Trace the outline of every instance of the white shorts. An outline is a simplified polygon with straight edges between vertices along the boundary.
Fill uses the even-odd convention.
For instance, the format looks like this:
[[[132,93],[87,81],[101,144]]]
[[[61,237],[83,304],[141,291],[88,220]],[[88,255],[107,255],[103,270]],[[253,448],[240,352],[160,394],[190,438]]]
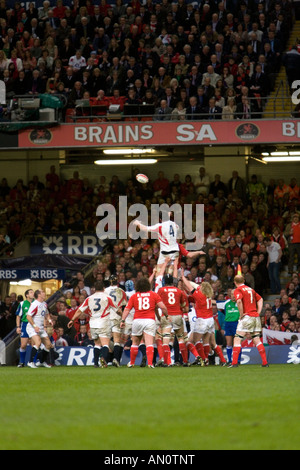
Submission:
[[[36,333],[36,332],[33,326],[29,323],[28,322],[26,329],[27,333],[30,339],[31,338],[37,335],[41,337],[41,338],[45,338],[49,336],[48,335],[46,331],[45,332],[44,327],[39,327],[40,329],[39,333]]]
[[[91,336],[92,339],[95,340],[102,337],[110,339],[111,337],[111,328],[110,324],[109,324],[104,325],[104,326],[96,328],[90,328]]]
[[[170,319],[170,315],[167,320],[166,317],[163,315],[161,315],[161,319],[160,326],[162,330],[172,328],[172,324]]]
[[[188,312],[188,316],[190,328],[190,333],[193,333],[195,331],[196,321],[197,319],[196,314],[194,309],[192,309],[192,310]]]
[[[145,333],[154,337],[155,337],[156,333],[156,324],[155,320],[149,319],[134,319],[132,325],[132,336],[142,336],[144,332]]]
[[[132,327],[133,319],[130,317],[128,320],[128,316],[125,321],[125,329],[123,331],[126,336],[130,336],[132,333]]]
[[[186,322],[183,319],[182,315],[170,315],[169,318],[171,322],[172,326],[172,328],[175,332],[181,328],[184,326],[182,325]]]
[[[124,335],[129,336],[132,334],[132,323],[126,323],[125,321],[125,329],[123,330],[124,334]]]
[[[174,252],[169,254],[164,254],[160,252],[160,254],[157,263],[159,265],[163,264],[166,260],[168,258],[170,258],[170,261],[173,261],[179,257],[179,251]]]
[[[260,317],[253,317],[248,315],[244,315],[238,322],[237,329],[236,331],[243,332],[247,332],[252,333],[257,332],[261,332],[262,328],[261,325],[261,321]]]
[[[126,317],[125,324],[125,329],[123,331],[126,336],[127,336],[131,335],[132,331],[132,324],[133,320],[134,312],[130,312],[128,316]]]
[[[196,333],[203,334],[209,333],[213,333],[215,332],[215,328],[214,319],[213,317],[209,318],[197,318],[195,324],[194,331],[192,332]]]
[[[121,333],[122,331],[121,327],[120,329],[121,318],[120,315],[118,319],[111,319],[111,331],[114,333]]]

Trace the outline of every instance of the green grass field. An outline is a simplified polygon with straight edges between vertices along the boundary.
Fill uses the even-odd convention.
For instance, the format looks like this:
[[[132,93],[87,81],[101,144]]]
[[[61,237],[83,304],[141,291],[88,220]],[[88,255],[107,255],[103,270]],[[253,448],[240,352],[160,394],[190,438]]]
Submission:
[[[55,367],[51,369],[36,369],[8,367],[0,369],[1,412],[0,417],[0,450],[70,450],[74,449],[83,450],[236,450],[278,450],[299,449],[300,422],[299,417],[299,386],[300,382],[299,365],[271,365],[268,369],[250,365],[232,369],[213,366],[205,368],[196,367],[163,369],[123,368],[96,369],[92,367]]]

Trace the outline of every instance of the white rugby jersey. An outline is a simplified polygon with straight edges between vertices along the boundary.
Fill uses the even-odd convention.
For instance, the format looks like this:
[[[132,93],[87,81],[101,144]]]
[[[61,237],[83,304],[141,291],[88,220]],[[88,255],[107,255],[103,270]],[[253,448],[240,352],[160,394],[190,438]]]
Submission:
[[[32,316],[34,324],[40,328],[44,328],[44,319],[46,314],[47,316],[48,312],[48,307],[46,302],[39,302],[39,301],[35,299],[31,304],[27,313],[27,315]]]
[[[103,322],[103,320],[109,320],[111,316],[109,316],[112,311],[115,311],[116,307],[111,297],[110,297],[104,292],[97,292],[86,298],[84,302],[79,306],[80,311],[85,312],[88,308],[89,310],[90,319],[89,323],[91,328],[98,328]]]
[[[116,312],[117,308],[121,308],[122,306],[126,306],[127,302],[127,299],[126,294],[124,290],[117,286],[110,286],[105,289],[105,293],[111,297],[115,306],[115,310],[111,312],[111,318],[114,319],[120,319],[120,317]]]
[[[177,242],[178,226],[175,222],[171,221],[167,221],[148,227],[149,231],[158,233],[158,238],[160,242],[160,251],[163,252],[179,251],[179,246]]]
[[[135,310],[136,309],[132,308],[129,313],[126,319],[126,323],[130,323],[130,322],[132,323],[134,315]],[[127,300],[129,300],[132,296],[132,295],[136,293],[134,289],[133,291],[128,291],[126,292]]]

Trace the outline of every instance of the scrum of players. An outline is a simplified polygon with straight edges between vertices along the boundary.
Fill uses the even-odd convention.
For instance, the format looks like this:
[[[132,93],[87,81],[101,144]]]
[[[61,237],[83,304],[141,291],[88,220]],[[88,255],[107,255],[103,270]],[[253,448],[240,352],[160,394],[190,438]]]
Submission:
[[[215,342],[215,319],[213,315],[213,290],[209,282],[203,282],[199,285],[188,280],[180,270],[181,257],[196,257],[206,253],[202,251],[188,252],[182,244],[178,243],[178,226],[170,219],[151,226],[146,226],[138,221],[133,222],[140,230],[157,233],[160,244],[160,252],[156,268],[149,278],[143,277],[134,283],[129,279],[125,284],[125,291],[118,286],[117,276],[110,277],[110,286],[106,288],[101,280],[95,283],[95,292],[84,300],[75,312],[68,324],[69,329],[73,326],[76,319],[84,312],[88,312],[90,317],[89,322],[91,337],[94,342],[94,367],[107,368],[111,349],[113,354],[112,365],[120,368],[124,345],[130,345],[130,361],[126,364],[129,369],[136,365],[139,350],[142,354],[141,365],[149,368],[179,365],[186,367],[193,365],[202,367],[209,365],[209,355],[213,352],[218,356],[220,365],[237,368],[241,347],[241,342],[246,333],[250,332],[262,359],[262,366],[268,366],[264,347],[260,340],[261,328],[259,316],[262,308],[262,299],[255,291],[244,284],[244,279],[240,274],[235,277],[235,296],[240,314],[240,318],[234,339],[232,363],[227,363],[221,347]],[[42,327],[42,320],[33,320],[32,308],[28,311],[32,338],[37,349],[41,342],[34,336],[38,335],[49,350],[49,342],[45,342],[46,335]],[[176,337],[181,361],[174,361],[171,357],[171,350]],[[35,305],[35,313],[42,312],[43,306]],[[34,352],[30,361],[32,367]],[[33,326],[38,322],[39,328]]]

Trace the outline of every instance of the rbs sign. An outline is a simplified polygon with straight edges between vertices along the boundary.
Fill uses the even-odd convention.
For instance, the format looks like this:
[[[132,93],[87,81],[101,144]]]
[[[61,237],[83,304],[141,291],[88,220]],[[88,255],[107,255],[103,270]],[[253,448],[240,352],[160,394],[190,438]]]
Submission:
[[[96,256],[101,253],[104,244],[105,243],[98,239],[97,234],[79,234],[77,235],[47,235],[35,237],[31,239],[31,254],[58,254],[77,255]]]
[[[60,269],[51,269],[36,268],[32,269],[0,269],[0,280],[21,280],[28,279],[41,281],[45,280],[54,279],[63,280],[65,277],[65,271]]]

